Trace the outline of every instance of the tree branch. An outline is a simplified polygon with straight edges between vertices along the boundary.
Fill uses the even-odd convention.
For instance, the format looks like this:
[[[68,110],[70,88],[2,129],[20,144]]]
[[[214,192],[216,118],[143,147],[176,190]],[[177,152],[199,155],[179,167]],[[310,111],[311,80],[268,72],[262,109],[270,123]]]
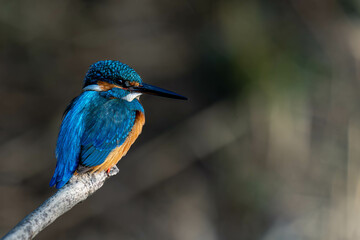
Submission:
[[[44,202],[44,203],[27,216],[20,222],[8,233],[0,240],[23,240],[32,239],[40,232],[58,218],[79,203],[83,201],[100,188],[101,188],[106,179],[117,174],[119,170],[115,165],[108,175],[105,171],[96,173],[86,173],[73,176],[67,184]]]

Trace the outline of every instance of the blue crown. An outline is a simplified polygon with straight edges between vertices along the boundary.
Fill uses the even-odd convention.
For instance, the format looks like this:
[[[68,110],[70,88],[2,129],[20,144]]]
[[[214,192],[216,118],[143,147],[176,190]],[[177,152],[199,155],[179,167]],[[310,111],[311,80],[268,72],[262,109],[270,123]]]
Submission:
[[[132,82],[134,81],[140,83],[142,83],[141,77],[130,67],[127,65],[115,60],[105,60],[103,61],[99,61],[91,65],[85,77],[84,82],[84,87],[92,84],[96,84],[99,81],[103,81],[115,84],[120,80],[127,80]]]

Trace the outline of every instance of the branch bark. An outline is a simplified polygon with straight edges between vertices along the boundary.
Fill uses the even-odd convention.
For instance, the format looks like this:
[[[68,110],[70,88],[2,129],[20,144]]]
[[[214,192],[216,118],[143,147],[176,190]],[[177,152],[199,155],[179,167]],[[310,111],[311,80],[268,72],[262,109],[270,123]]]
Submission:
[[[20,222],[8,233],[0,240],[25,240],[32,239],[40,232],[62,215],[79,203],[86,199],[100,188],[102,187],[106,179],[117,174],[119,170],[115,165],[107,175],[106,171],[94,173],[86,173],[73,176],[67,184],[44,202],[44,203],[27,216]]]

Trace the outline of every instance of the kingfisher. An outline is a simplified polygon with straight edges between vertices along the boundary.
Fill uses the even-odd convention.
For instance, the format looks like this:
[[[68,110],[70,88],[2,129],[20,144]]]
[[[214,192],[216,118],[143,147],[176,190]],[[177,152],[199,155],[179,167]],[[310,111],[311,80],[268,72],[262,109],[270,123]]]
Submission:
[[[154,86],[144,83],[139,75],[132,68],[125,64],[115,60],[99,61],[91,65],[85,77],[82,93],[71,101],[69,105],[65,110],[56,145],[56,157],[57,161],[55,171],[49,185],[58,188],[62,188],[70,179],[75,174],[86,172],[90,172],[109,171],[128,151],[131,146],[141,133],[145,120],[145,116],[143,107],[140,102],[140,96],[144,93],[170,98],[186,100],[187,98],[176,93]]]

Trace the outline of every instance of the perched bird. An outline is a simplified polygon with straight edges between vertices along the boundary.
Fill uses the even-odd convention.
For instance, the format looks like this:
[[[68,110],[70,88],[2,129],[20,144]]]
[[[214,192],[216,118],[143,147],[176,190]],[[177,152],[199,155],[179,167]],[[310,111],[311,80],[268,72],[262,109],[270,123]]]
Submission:
[[[97,62],[90,66],[84,80],[83,92],[71,102],[65,111],[57,141],[56,152],[57,163],[55,171],[49,185],[58,188],[63,187],[69,180],[76,171],[79,172],[88,171],[93,172],[106,170],[109,171],[128,151],[131,146],[140,134],[145,121],[144,109],[140,103],[139,98],[141,94],[145,93],[177,99],[185,99],[187,98],[173,92],[143,83],[139,75],[129,66],[118,61],[110,60],[106,60]]]

